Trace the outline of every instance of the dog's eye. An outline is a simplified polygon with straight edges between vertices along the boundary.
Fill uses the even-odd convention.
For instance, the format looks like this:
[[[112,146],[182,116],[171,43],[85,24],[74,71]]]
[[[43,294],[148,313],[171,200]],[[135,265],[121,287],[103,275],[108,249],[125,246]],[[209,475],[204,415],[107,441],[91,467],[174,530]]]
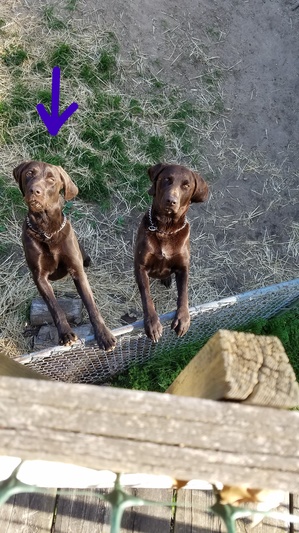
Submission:
[[[30,171],[27,171],[25,175],[27,179],[28,176],[28,178],[33,176],[33,174],[32,170],[28,170]]]
[[[190,186],[189,182],[185,182],[184,184],[183,182],[183,187],[184,189],[188,189]]]

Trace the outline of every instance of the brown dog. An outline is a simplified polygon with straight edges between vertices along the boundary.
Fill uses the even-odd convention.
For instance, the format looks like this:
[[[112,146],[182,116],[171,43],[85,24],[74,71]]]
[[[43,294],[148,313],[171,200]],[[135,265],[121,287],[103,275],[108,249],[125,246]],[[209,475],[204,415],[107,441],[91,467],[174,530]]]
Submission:
[[[190,229],[189,224],[186,219],[186,213],[191,202],[202,202],[208,199],[208,186],[200,175],[180,165],[160,163],[148,169],[149,176],[153,184],[149,191],[153,198],[152,205],[141,221],[136,240],[134,263],[135,277],[141,294],[144,316],[144,324],[146,335],[156,343],[162,334],[162,326],[157,315],[150,292],[149,276],[160,279],[165,286],[169,287],[171,283],[171,275],[175,273],[178,295],[176,315],[171,326],[180,338],[188,331],[190,324],[190,318],[188,306],[188,284],[190,249],[189,241]]]
[[[101,315],[97,309],[89,283],[83,267],[89,264],[90,259],[80,246],[71,225],[62,212],[62,197],[59,192],[64,190],[64,200],[70,200],[78,194],[78,189],[66,172],[60,167],[37,161],[28,161],[21,164],[13,170],[14,177],[18,183],[29,210],[23,225],[22,240],[26,259],[36,285],[48,307],[58,331],[60,344],[69,345],[75,342],[77,338],[67,321],[65,314],[58,304],[49,280],[54,281],[70,274],[89,315],[99,347],[108,351],[115,347],[116,340],[105,324]]]

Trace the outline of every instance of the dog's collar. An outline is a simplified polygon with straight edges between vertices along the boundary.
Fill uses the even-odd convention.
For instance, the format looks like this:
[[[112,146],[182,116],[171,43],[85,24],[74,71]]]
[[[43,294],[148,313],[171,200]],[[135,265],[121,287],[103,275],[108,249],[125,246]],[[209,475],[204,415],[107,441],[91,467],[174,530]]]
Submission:
[[[43,237],[48,240],[49,240],[55,235],[58,233],[65,227],[67,220],[66,216],[63,213],[63,221],[59,229],[52,233],[53,234],[48,234],[42,231],[35,229],[32,225],[29,218],[29,215],[27,215],[26,220],[27,226],[33,231],[42,237]]]
[[[152,218],[152,206],[150,206],[148,211],[148,215],[150,224],[148,227],[148,230],[152,232],[156,232],[160,234],[162,234],[169,235],[174,234],[180,231],[184,228],[185,228],[188,222],[187,218],[185,216],[184,224],[179,228],[171,232],[160,231],[157,226],[154,225]]]

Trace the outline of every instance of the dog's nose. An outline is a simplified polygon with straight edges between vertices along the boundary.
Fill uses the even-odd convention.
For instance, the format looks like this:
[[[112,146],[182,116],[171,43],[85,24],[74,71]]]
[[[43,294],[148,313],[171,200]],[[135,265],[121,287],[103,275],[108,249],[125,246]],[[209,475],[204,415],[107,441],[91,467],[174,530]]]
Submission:
[[[30,187],[30,193],[35,195],[38,196],[42,194],[41,188],[39,188],[39,187],[35,185],[34,187],[34,185]]]
[[[169,198],[166,201],[167,205],[172,206],[172,207],[176,205],[177,203],[177,199],[173,197]]]

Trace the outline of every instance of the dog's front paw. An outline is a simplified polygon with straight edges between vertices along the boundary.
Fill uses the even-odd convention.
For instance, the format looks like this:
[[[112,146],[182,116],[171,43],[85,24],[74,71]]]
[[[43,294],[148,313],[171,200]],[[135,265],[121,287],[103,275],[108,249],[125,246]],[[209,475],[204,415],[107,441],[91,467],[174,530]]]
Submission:
[[[95,332],[95,336],[99,347],[104,350],[108,352],[112,351],[115,349],[116,343],[116,339],[109,329],[105,327],[106,328],[101,328],[101,330],[97,332]]]
[[[144,319],[145,334],[154,342],[157,343],[162,335],[163,329],[163,328],[159,320],[158,315],[155,315]]]
[[[59,338],[59,344],[61,345],[70,346],[75,343],[78,339],[77,335],[71,330],[68,330],[70,331],[60,333]]]
[[[178,310],[174,319],[172,322],[171,327],[176,333],[178,337],[181,337],[186,334],[190,326],[190,315],[188,310],[182,311]]]

